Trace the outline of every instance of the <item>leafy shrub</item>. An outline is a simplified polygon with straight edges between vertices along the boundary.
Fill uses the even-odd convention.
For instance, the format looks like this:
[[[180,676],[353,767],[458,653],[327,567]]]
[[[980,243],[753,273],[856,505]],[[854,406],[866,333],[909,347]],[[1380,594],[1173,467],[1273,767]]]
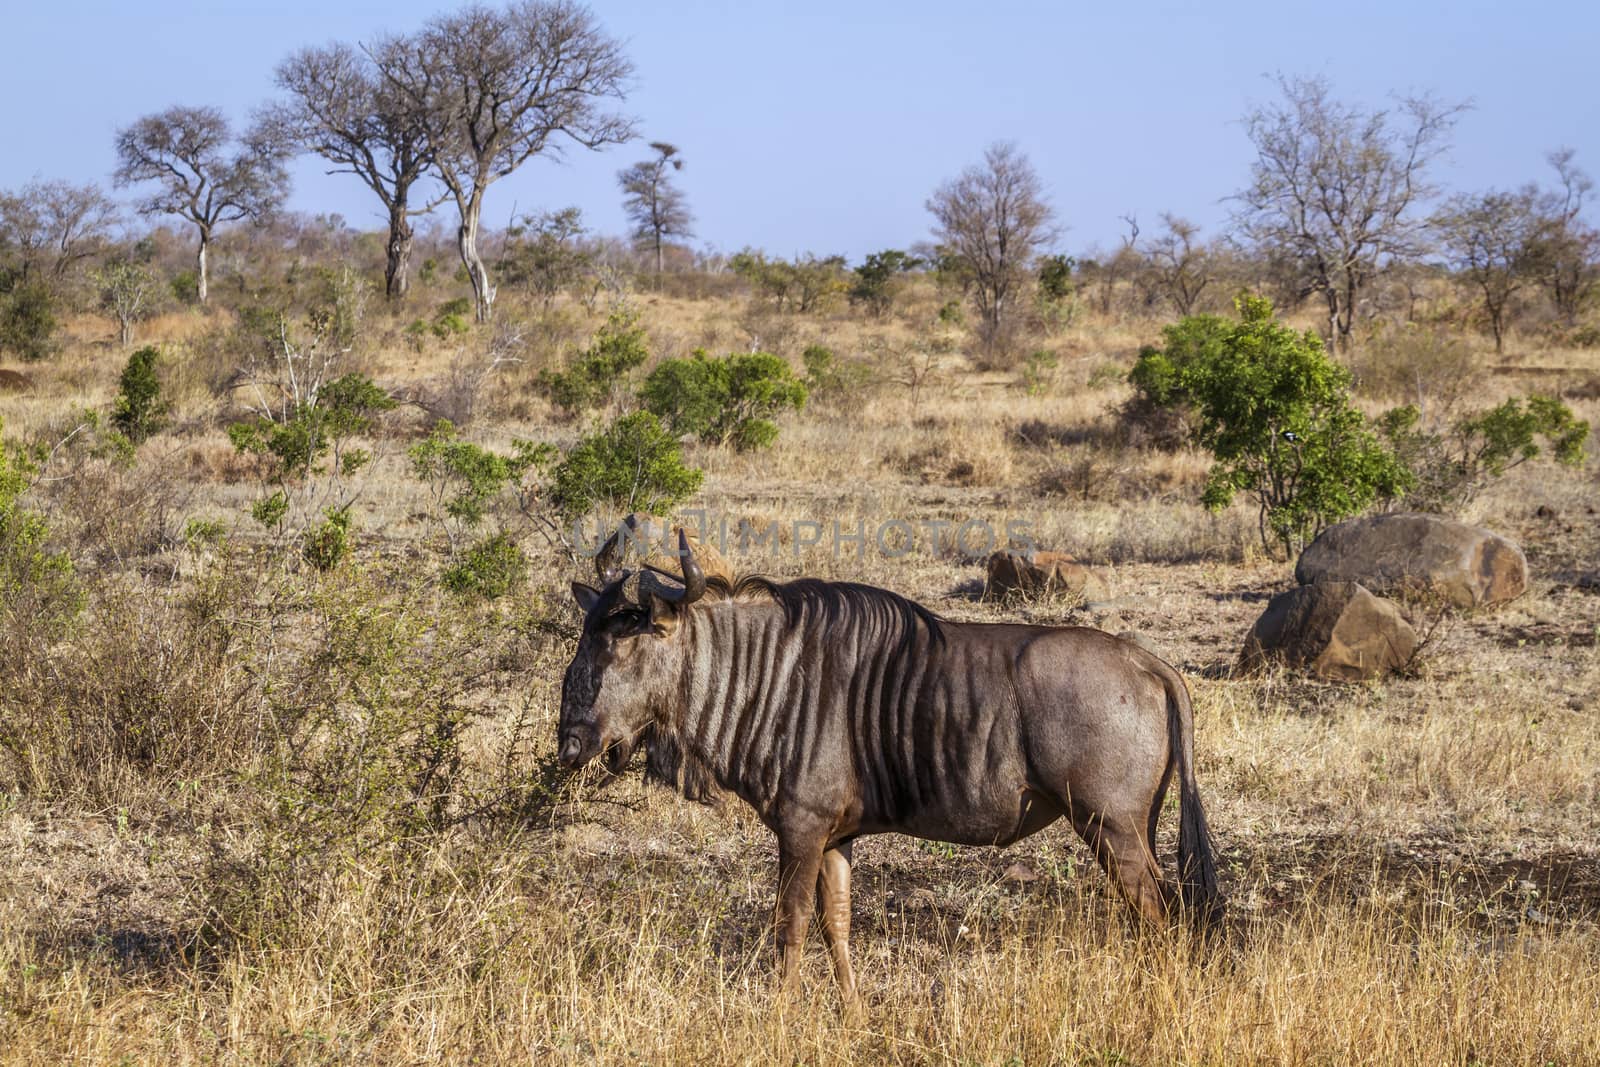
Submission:
[[[618,419],[602,432],[582,440],[554,470],[550,499],[568,519],[588,514],[596,505],[606,505],[618,511],[660,514],[669,511],[700,488],[704,472],[683,465],[677,438],[663,427],[658,417],[648,412],[636,412]]]
[[[1444,432],[1425,430],[1420,410],[1412,404],[1390,410],[1379,419],[1380,433],[1413,474],[1413,485],[1397,503],[1409,510],[1455,512],[1469,503],[1487,484],[1510,469],[1540,456],[1546,448],[1558,464],[1580,466],[1586,458],[1584,448],[1590,428],[1587,422],[1577,419],[1566,405],[1553,397],[1533,395],[1523,398],[1513,398],[1492,409],[1459,419]]]
[[[491,600],[507,595],[526,583],[529,568],[526,556],[507,532],[501,531],[479,541],[462,554],[458,560],[444,571],[442,579],[446,588],[459,595],[480,597]]]
[[[1185,377],[1198,362],[1220,359],[1233,327],[1227,320],[1212,315],[1194,315],[1163,328],[1163,347],[1145,346],[1126,378],[1135,392],[1117,411],[1118,419],[1129,445],[1147,445],[1171,452],[1193,441],[1195,428],[1194,402],[1183,382]]]
[[[441,341],[468,333],[470,326],[469,317],[473,311],[471,302],[465,298],[456,298],[442,303],[431,319],[418,318],[405,327],[403,333],[414,349],[420,352],[429,336]]]
[[[160,400],[161,384],[156,372],[156,364],[160,353],[154,346],[147,346],[136,351],[130,356],[121,374],[119,392],[115,401],[111,420],[114,427],[136,445],[142,443],[160,429],[169,405]]]
[[[1059,356],[1048,350],[1040,349],[1031,353],[1025,358],[1022,373],[1023,383],[1026,393],[1030,396],[1039,396],[1047,392],[1055,376],[1055,372],[1059,366]]]
[[[728,264],[733,273],[750,284],[756,298],[766,300],[778,313],[797,312],[802,314],[821,310],[839,294],[847,291],[849,287],[845,279],[845,260],[843,256],[820,257],[809,253],[791,262],[780,259],[768,259],[764,253],[747,249],[733,255]]]
[[[866,392],[875,381],[876,371],[872,364],[864,360],[839,358],[829,347],[814,343],[804,350],[801,357],[805,372],[804,382],[808,401],[846,409],[858,407],[864,401]]]
[[[351,541],[350,530],[351,517],[348,504],[342,507],[327,509],[323,520],[306,532],[302,546],[302,558],[319,571],[328,571],[348,556]]]
[[[9,446],[0,440],[0,620],[7,634],[22,625],[46,644],[78,610],[81,602],[72,561],[66,554],[49,548],[50,530],[43,516],[24,505],[21,498],[32,486],[37,470],[36,458],[20,448]],[[12,655],[20,655],[22,642]]]
[[[771,419],[786,408],[801,409],[807,400],[807,388],[782,358],[768,353],[736,353],[715,359],[700,349],[690,358],[663,361],[649,374],[639,396],[646,410],[662,419],[674,434],[691,433],[710,444],[733,444],[740,452],[767,447],[777,437],[778,427]]]
[[[523,482],[529,474],[542,471],[555,459],[556,451],[551,445],[515,440],[511,455],[499,454],[461,439],[449,420],[439,420],[428,437],[407,450],[414,476],[429,486],[434,508],[441,513],[452,553],[466,531],[477,527],[508,489],[515,491],[519,510],[527,511],[534,489]]]
[[[327,383],[307,403],[294,407],[281,422],[261,417],[229,426],[228,435],[237,452],[261,456],[269,461],[263,475],[263,494],[251,504],[252,518],[281,538],[304,537],[302,557],[315,566],[333,565],[349,548],[349,508],[355,498],[350,479],[370,463],[371,453],[351,445],[354,438],[374,432],[380,414],[396,407],[396,401],[363,374],[351,373]],[[312,519],[320,510],[322,520]]]
[[[419,596],[424,587],[391,571],[348,567],[303,590],[297,605],[295,650],[273,663],[259,718],[272,724],[276,746],[255,777],[272,816],[260,822],[260,836],[245,849],[216,848],[203,886],[212,936],[245,937],[261,943],[304,932],[321,906],[346,906],[355,890],[374,891],[372,870],[415,865],[411,851],[476,801],[465,779],[463,744],[476,717],[464,679],[483,675],[492,650],[478,621]],[[398,913],[378,916],[383,938],[404,938],[411,920]]]
[[[1166,330],[1167,348],[1144,350],[1129,377],[1140,397],[1159,407],[1191,406],[1194,412],[1193,438],[1215,457],[1202,500],[1213,511],[1227,507],[1240,491],[1256,499],[1261,544],[1270,552],[1274,543],[1288,554],[1327,525],[1364,510],[1381,498],[1394,498],[1410,485],[1410,471],[1377,439],[1364,416],[1350,405],[1350,373],[1329,359],[1315,333],[1299,334],[1275,321],[1270,300],[1243,293],[1236,302],[1241,318],[1237,323],[1208,316],[1193,316]]]
[[[9,350],[25,361],[31,362],[45,359],[55,351],[53,336],[59,325],[54,313],[54,299],[49,288],[42,282],[28,281],[16,284],[9,292],[0,296],[0,350]]]
[[[170,286],[174,299],[187,306],[197,305],[199,298],[198,277],[194,271],[186,270],[178,273],[171,279]]]
[[[1073,295],[1075,289],[1074,274],[1077,264],[1073,257],[1064,255],[1051,255],[1041,258],[1038,273],[1038,283],[1041,296],[1048,301],[1056,302],[1065,300]]]
[[[611,399],[627,374],[643,364],[648,356],[645,331],[638,323],[636,315],[616,310],[596,335],[591,347],[580,353],[566,371],[558,372],[547,369],[539,374],[538,383],[549,399],[570,417],[601,406]]]
[[[853,304],[863,304],[874,317],[881,317],[890,310],[897,294],[899,277],[921,265],[921,260],[897,249],[890,249],[881,252],[868,254],[862,264],[853,270],[854,279],[848,290],[848,297]]]

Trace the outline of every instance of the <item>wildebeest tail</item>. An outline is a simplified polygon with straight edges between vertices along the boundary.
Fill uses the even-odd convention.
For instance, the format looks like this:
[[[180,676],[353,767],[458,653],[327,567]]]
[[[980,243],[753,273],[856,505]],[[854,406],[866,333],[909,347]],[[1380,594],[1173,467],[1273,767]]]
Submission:
[[[1221,918],[1225,902],[1219,890],[1209,830],[1195,777],[1193,759],[1193,708],[1187,688],[1181,677],[1173,672],[1164,672],[1168,701],[1170,745],[1177,763],[1180,806],[1179,842],[1179,880],[1182,902],[1202,924],[1209,924]]]

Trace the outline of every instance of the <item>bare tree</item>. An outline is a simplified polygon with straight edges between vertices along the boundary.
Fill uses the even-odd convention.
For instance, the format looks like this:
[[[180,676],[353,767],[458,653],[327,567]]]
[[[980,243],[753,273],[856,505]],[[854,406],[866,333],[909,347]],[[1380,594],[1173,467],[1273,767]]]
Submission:
[[[391,301],[403,298],[409,287],[409,265],[414,236],[411,218],[431,212],[448,194],[414,207],[411,201],[414,186],[425,177],[434,159],[425,116],[377,72],[369,57],[349,45],[338,43],[324,47],[300,49],[282,62],[276,70],[277,85],[291,95],[291,101],[270,107],[263,115],[263,124],[279,132],[279,138],[307,149],[334,165],[330,173],[354,173],[376,194],[386,210],[388,226],[384,292]]]
[[[77,185],[63,180],[35,181],[24,186],[16,193],[0,193],[0,248],[10,249],[16,260],[16,273],[25,280],[44,276],[60,281],[74,265],[103,251],[120,214],[117,207],[96,184]]]
[[[605,99],[623,100],[632,69],[618,42],[604,34],[590,11],[568,0],[521,0],[502,10],[471,4],[432,19],[417,36],[385,39],[370,51],[386,83],[427,123],[427,133],[435,153],[434,168],[453,198],[459,211],[458,249],[472,281],[479,322],[491,318],[495,290],[477,245],[484,197],[489,187],[535,156],[545,154],[559,158],[569,142],[591,149],[632,139],[632,120],[604,109]]]
[[[1005,347],[1010,326],[1013,300],[1031,284],[1030,270],[1034,257],[1057,232],[1041,181],[1028,159],[1014,143],[1000,142],[987,148],[983,163],[968,168],[958,177],[940,186],[925,205],[935,218],[934,238],[960,271],[970,277],[980,319],[980,340],[990,353]]]
[[[1200,228],[1187,220],[1164,212],[1161,217],[1165,230],[1148,245],[1149,268],[1158,289],[1173,305],[1179,317],[1187,317],[1192,313],[1201,295],[1212,280],[1210,251],[1196,240]]]
[[[1575,150],[1563,147],[1548,154],[1547,159],[1556,170],[1560,187],[1540,199],[1541,229],[1536,239],[1531,266],[1561,319],[1568,325],[1573,324],[1584,306],[1600,284],[1600,232],[1585,222],[1581,216],[1594,188],[1594,181],[1574,163]]]
[[[1435,221],[1451,267],[1465,275],[1481,292],[1498,353],[1502,352],[1512,298],[1528,279],[1534,245],[1541,228],[1538,190],[1531,185],[1515,192],[1490,191],[1482,194],[1460,194],[1447,201]]]
[[[114,177],[118,187],[154,182],[159,188],[137,205],[141,215],[172,214],[193,223],[198,234],[196,261],[198,299],[204,304],[208,296],[207,253],[217,227],[231,221],[258,219],[279,208],[288,193],[284,146],[273,141],[268,130],[253,131],[231,154],[227,151],[234,139],[227,120],[216,107],[176,107],[145,117],[117,133],[116,146],[119,164]]]
[[[1333,100],[1326,79],[1278,77],[1284,101],[1253,110],[1243,121],[1257,153],[1250,186],[1237,196],[1240,205],[1236,220],[1244,234],[1266,252],[1286,253],[1305,267],[1309,285],[1327,301],[1327,336],[1335,347],[1347,346],[1362,292],[1372,279],[1396,262],[1416,258],[1425,250],[1426,220],[1416,209],[1436,191],[1426,180],[1428,167],[1448,147],[1448,136],[1465,104],[1445,104],[1424,96],[1400,100],[1398,116],[1383,110],[1369,111]]]
[[[692,236],[692,216],[688,209],[684,193],[673,185],[669,171],[682,170],[683,162],[675,145],[663,142],[652,142],[649,147],[657,153],[655,158],[640,162],[617,173],[619,184],[624,194],[624,211],[635,226],[632,235],[639,244],[654,248],[657,276],[663,272],[663,238],[670,236],[684,237]]]

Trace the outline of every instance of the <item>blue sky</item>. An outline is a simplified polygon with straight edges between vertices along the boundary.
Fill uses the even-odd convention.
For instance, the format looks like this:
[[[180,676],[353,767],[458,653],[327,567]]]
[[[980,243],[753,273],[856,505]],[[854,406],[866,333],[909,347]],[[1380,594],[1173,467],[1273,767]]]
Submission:
[[[1137,213],[1148,234],[1166,209],[1213,229],[1227,217],[1225,198],[1245,181],[1251,153],[1238,119],[1250,106],[1274,98],[1271,73],[1326,75],[1342,98],[1380,105],[1392,89],[1474,101],[1437,176],[1456,189],[1546,180],[1545,151],[1564,143],[1578,149],[1578,163],[1600,176],[1600,97],[1590,85],[1600,32],[1600,3],[1271,3],[1219,0],[1211,4],[816,0],[801,4],[602,0],[591,5],[607,30],[626,41],[638,73],[627,107],[647,137],[678,143],[688,164],[679,177],[698,219],[697,242],[732,251],[749,243],[783,256],[806,251],[860,255],[927,237],[926,196],[998,139],[1014,139],[1031,155],[1064,224],[1062,251],[1115,243],[1121,213]],[[217,105],[241,122],[273,92],[272,67],[295,46],[413,28],[448,4],[440,0],[228,2],[1,2],[5,59],[0,68],[0,189],[37,176],[109,181],[114,131],[141,115],[176,103]],[[573,153],[565,165],[536,159],[490,192],[485,220],[501,226],[512,213],[577,204],[600,232],[624,229],[613,174],[646,153],[636,144],[599,154]],[[326,175],[309,161],[298,166],[292,208],[340,212],[361,228],[381,226],[376,203],[354,177]]]

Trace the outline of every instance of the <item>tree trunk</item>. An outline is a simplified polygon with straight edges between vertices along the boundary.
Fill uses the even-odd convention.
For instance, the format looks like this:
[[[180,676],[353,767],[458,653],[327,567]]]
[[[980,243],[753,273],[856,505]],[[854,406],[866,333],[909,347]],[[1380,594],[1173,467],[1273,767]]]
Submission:
[[[414,234],[403,205],[391,210],[390,214],[386,266],[386,298],[392,302],[403,301],[409,290],[409,270]]]
[[[663,273],[663,255],[662,236],[659,228],[655,233],[655,251],[657,283],[659,289],[660,283],[660,278]]]
[[[133,344],[133,320],[130,314],[118,313],[120,346],[125,350]]]
[[[463,207],[458,234],[458,246],[462,261],[469,273],[476,301],[476,320],[482,324],[491,321],[495,290],[477,246],[480,227],[481,205],[481,195],[474,195]]]
[[[202,229],[197,251],[196,270],[197,298],[200,305],[206,305],[208,298],[207,256],[209,241],[209,233]]]

